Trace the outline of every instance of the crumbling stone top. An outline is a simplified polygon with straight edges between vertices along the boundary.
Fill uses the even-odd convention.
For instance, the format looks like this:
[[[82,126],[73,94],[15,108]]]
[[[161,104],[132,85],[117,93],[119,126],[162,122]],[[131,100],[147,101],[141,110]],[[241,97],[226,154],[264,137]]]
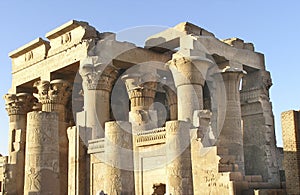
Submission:
[[[174,27],[172,28],[178,31],[183,32],[187,34],[191,34],[199,36],[210,36],[215,37],[214,34],[200,27],[188,22],[184,22],[180,23]]]
[[[234,38],[230,38],[222,40],[221,41],[225,43],[238,49],[245,49],[249,50],[254,51],[254,45],[251,43],[245,43],[244,40],[243,40],[239,38],[233,37]]]

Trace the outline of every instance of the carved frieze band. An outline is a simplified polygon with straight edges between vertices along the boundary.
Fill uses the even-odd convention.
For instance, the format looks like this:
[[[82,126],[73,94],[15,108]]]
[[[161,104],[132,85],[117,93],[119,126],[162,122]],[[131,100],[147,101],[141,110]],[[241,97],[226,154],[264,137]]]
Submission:
[[[140,147],[150,145],[165,143],[166,141],[166,131],[165,127],[161,127],[163,128],[158,128],[151,130],[139,132],[137,135],[136,144]]]
[[[88,143],[88,154],[99,153],[104,152],[105,142],[105,138],[101,138],[101,139],[90,140]]]

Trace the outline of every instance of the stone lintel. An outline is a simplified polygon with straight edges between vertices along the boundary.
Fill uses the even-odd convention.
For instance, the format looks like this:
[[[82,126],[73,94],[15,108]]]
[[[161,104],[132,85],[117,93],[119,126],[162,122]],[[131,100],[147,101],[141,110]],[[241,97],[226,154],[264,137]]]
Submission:
[[[18,69],[25,67],[29,65],[34,64],[43,60],[47,57],[48,52],[50,48],[50,45],[48,41],[44,40],[41,38],[37,38],[29,43],[9,53],[9,55],[12,60],[12,70],[13,72],[17,70]]]
[[[46,34],[46,39],[47,37],[50,41],[51,48],[49,51],[48,56],[52,56],[75,46],[79,44],[84,40],[91,39],[99,39],[98,34],[99,36],[99,32],[93,27],[88,25],[88,24],[89,23],[72,20],[61,26]]]
[[[243,70],[243,64],[240,63],[232,60],[226,60],[226,61],[219,63],[218,62],[218,66],[221,70],[222,68],[222,72],[227,71],[241,71],[245,73],[246,75],[246,71]]]
[[[244,69],[237,67],[227,66],[221,70],[221,73],[224,73],[222,74],[227,73],[239,73],[243,75],[243,74],[247,74],[247,72],[243,70]]]
[[[244,40],[243,40],[239,38],[233,37],[234,38],[230,38],[222,40],[221,41],[225,43],[238,49],[245,49],[253,51],[255,51],[253,43],[245,43]]]
[[[205,29],[188,22],[183,22],[181,23],[180,23],[174,27],[172,27],[176,30],[181,31],[179,32],[184,32],[186,34],[190,34],[200,36],[210,36],[214,37],[214,34],[206,30]]]
[[[146,39],[145,46],[147,48],[153,48],[158,47],[163,48],[168,50],[172,50],[180,46],[180,42],[179,40],[180,38],[188,35],[201,36],[209,36],[214,37],[214,34],[202,28],[188,22],[183,22],[173,27],[151,36]]]
[[[47,33],[46,33],[45,37],[49,39],[49,40],[54,39],[80,26],[86,29],[89,27],[92,27],[86,22],[78,21],[74,20],[70,20],[70,21],[51,31]],[[95,30],[93,38],[94,37],[97,37],[97,34]]]
[[[146,40],[145,44],[145,48],[156,50],[155,48],[162,48],[165,50],[172,50],[182,47],[182,43],[186,43],[184,40],[184,42],[180,39],[194,39],[197,44],[193,44],[194,48],[188,48],[191,49],[202,48],[202,50],[205,49],[206,53],[210,55],[216,54],[220,56],[225,56],[229,60],[234,60],[242,64],[258,69],[265,69],[264,55],[260,53],[254,51],[254,47],[252,43],[244,43],[244,41],[236,38],[231,40],[221,40],[213,36],[200,36],[193,33],[188,34],[178,30],[174,28],[171,28],[151,36]],[[180,27],[180,24],[178,29],[183,29],[188,27]]]
[[[45,46],[48,50],[50,47],[49,42],[39,37],[39,38],[36,39],[13,51],[9,53],[9,57],[14,58],[16,58],[26,53],[31,51],[36,48],[42,45],[46,45]]]

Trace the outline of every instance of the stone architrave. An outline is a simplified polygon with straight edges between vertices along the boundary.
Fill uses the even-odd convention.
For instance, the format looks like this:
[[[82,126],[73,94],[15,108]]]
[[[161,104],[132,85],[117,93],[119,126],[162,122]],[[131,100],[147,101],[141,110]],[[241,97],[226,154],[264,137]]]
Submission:
[[[190,135],[189,131],[190,127],[190,123],[182,121],[168,121],[166,124],[166,148],[167,170],[167,177],[166,194],[179,195],[184,194],[189,195],[193,194],[193,182],[192,171],[191,156]]]
[[[24,195],[37,194],[60,194],[60,176],[61,174],[59,168],[60,157],[59,150],[59,120],[58,114],[53,112],[34,111],[27,114],[27,120],[26,150],[25,176]]]
[[[132,128],[131,123],[124,121],[114,121],[110,122],[105,122],[105,162],[106,164],[104,190],[106,194],[134,194],[135,190],[134,185],[133,159],[133,155]]]
[[[221,74],[223,79],[218,81],[224,83],[225,87],[226,103],[226,111],[224,123],[220,133],[219,139],[217,145],[221,148],[227,148],[229,152],[229,155],[233,155],[235,158],[235,162],[239,167],[239,171],[244,172],[244,161],[243,138],[243,134],[241,121],[242,121],[241,113],[240,100],[239,87],[242,76],[246,73],[242,69],[238,69],[229,67],[227,67],[222,70]]]
[[[213,65],[212,61],[206,58],[198,57],[191,57],[173,56],[172,60],[168,62],[169,69],[170,69],[174,78],[175,86],[177,87],[178,109],[178,120],[187,120],[192,122],[193,118],[194,110],[203,110],[203,87],[205,83],[207,70]]]
[[[60,194],[66,194],[68,187],[68,149],[67,126],[68,124],[66,120],[67,116],[66,115],[66,104],[68,103],[71,93],[70,84],[66,81],[59,79],[55,80],[50,81],[52,82],[46,81],[38,81],[34,83],[34,87],[38,88],[38,97],[39,101],[42,105],[42,111],[50,112],[54,112],[58,113],[59,129],[58,134],[59,132],[59,150],[60,158],[59,156],[60,184]]]
[[[125,83],[129,97],[131,102],[131,106],[129,115],[129,119],[132,123],[135,131],[152,129],[157,127],[157,114],[155,110],[150,110],[150,106],[153,104],[156,92],[157,86],[157,75],[149,73],[136,73],[134,74],[129,74],[122,76],[122,79]]]
[[[5,94],[4,98],[6,102],[6,109],[8,113],[9,117],[9,164],[8,168],[11,174],[7,175],[12,178],[7,178],[8,183],[5,183],[6,187],[12,189],[8,194],[23,194],[24,186],[24,177],[25,155],[26,131],[26,127],[27,121],[26,114],[31,111],[34,103],[34,99],[32,94],[24,93],[19,93],[17,94]]]
[[[86,113],[87,119],[86,123],[88,127],[92,129],[92,139],[104,138],[104,130],[105,122],[110,121],[110,95],[114,84],[118,74],[118,70],[114,66],[110,65],[105,66],[104,64],[94,62],[93,58],[92,57],[82,62],[80,68],[79,72],[83,80],[84,100],[84,110]]]

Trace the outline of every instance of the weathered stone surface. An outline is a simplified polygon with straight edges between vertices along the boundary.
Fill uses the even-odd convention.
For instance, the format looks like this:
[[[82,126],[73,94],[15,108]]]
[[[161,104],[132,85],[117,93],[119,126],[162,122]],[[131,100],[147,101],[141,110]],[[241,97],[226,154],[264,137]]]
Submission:
[[[9,194],[173,194],[225,194],[232,195],[278,193],[285,193],[282,189],[273,190],[270,188],[283,188],[284,182],[279,180],[279,168],[283,174],[279,152],[276,147],[272,106],[269,95],[269,90],[272,85],[270,73],[265,70],[264,55],[254,51],[254,45],[237,38],[220,40],[207,30],[187,22],[182,23],[150,37],[146,40],[145,47],[139,47],[132,43],[116,41],[117,34],[106,32],[99,32],[87,23],[73,20],[46,34],[50,42],[38,39],[10,53],[13,65],[11,94],[5,95],[6,107],[10,120],[9,157],[0,157],[0,193]],[[287,154],[291,166],[286,166],[288,178],[295,180],[291,170],[295,163],[292,159],[298,156]],[[292,147],[291,143],[297,143],[293,137],[296,131],[289,131],[287,149]],[[295,184],[287,180],[288,190],[295,190]],[[38,100],[32,97],[32,93]]]
[[[299,153],[300,148],[299,147],[299,131],[300,133],[299,126],[299,122],[300,118],[299,111],[295,111],[291,110],[292,111],[287,111],[282,113],[281,118],[282,116],[282,128],[284,149],[284,164],[286,180],[286,188],[288,194],[300,194],[300,172],[299,168],[300,164]]]
[[[41,194],[60,194],[60,164],[59,145],[59,122],[57,113],[45,112],[34,112],[29,112],[27,119],[26,151],[25,176],[24,194],[30,194],[34,193]]]
[[[191,154],[190,137],[189,130],[191,124],[187,122],[181,121],[170,121],[166,123],[166,146],[167,168],[167,182],[166,193],[169,194],[179,195],[180,194],[193,194],[193,184],[192,171]]]

